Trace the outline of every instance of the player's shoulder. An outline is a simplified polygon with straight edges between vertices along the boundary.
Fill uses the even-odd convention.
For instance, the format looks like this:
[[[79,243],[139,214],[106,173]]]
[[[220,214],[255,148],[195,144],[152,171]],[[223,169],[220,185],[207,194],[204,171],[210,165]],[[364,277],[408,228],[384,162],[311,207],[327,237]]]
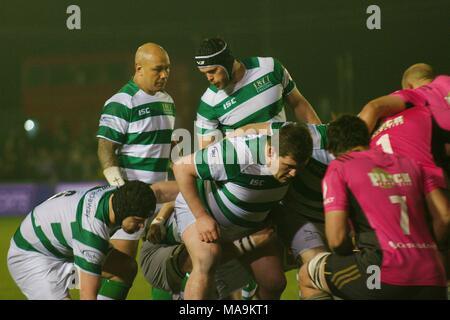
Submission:
[[[280,64],[279,61],[272,57],[260,57],[257,56],[253,57],[248,57],[241,60],[241,61],[245,66],[248,70],[259,68],[264,70],[271,71],[272,71]]]
[[[113,103],[114,104],[123,106],[129,109],[133,108],[133,97],[138,93],[140,89],[139,88],[133,80],[130,80],[122,87],[110,98],[105,102],[105,106],[109,105]]]
[[[168,92],[164,91],[159,91],[153,96],[149,96],[154,99],[155,102],[172,103],[173,105],[174,101],[173,98],[171,96]]]
[[[329,167],[333,169],[338,169],[343,170],[348,167],[351,166],[357,162],[362,161],[366,161],[364,160],[368,158],[365,152],[349,152],[340,155],[333,160],[330,164]]]
[[[437,83],[444,83],[448,85],[450,85],[450,76],[446,75],[442,74],[444,75],[440,75],[436,76],[436,77],[432,82],[432,84]]]
[[[258,68],[265,65],[267,63],[265,59],[267,58],[260,57],[254,56],[252,57],[247,57],[240,60],[244,65],[246,69],[253,69]]]

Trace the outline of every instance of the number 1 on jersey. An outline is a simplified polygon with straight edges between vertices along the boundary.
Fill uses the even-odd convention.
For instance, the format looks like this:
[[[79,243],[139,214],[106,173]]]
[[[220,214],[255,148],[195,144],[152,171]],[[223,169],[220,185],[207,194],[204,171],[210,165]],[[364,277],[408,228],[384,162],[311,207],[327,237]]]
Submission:
[[[384,134],[377,140],[376,145],[381,145],[382,151],[389,154],[393,154],[394,153],[390,142],[389,135],[390,134]]]

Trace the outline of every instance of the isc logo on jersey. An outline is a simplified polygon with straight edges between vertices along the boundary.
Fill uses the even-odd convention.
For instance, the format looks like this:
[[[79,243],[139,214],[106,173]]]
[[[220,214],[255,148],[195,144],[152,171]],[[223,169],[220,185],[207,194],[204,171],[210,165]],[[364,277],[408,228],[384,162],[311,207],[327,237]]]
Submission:
[[[141,109],[138,111],[138,115],[141,116],[152,113],[150,112],[150,108],[148,106],[147,108]]]
[[[228,109],[230,107],[235,104],[236,104],[236,98],[233,98],[229,100],[223,104],[223,106],[224,110]]]
[[[263,186],[264,182],[264,180],[255,179],[251,179],[250,181],[250,185],[255,186]]]

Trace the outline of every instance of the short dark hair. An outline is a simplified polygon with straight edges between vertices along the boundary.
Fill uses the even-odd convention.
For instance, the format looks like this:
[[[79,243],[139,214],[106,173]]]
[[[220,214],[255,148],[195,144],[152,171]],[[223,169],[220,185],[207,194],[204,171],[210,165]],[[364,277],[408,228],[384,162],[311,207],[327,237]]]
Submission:
[[[140,181],[127,181],[125,184],[114,191],[112,201],[113,210],[115,215],[115,225],[121,225],[124,219],[131,216],[136,216],[144,218],[148,218],[154,212],[156,205],[156,198],[154,193],[148,184]]]
[[[298,164],[300,166],[306,163],[312,155],[312,150],[313,146],[312,139],[310,133],[308,129],[305,124],[299,123],[289,123],[280,128],[278,133],[279,139],[279,157],[291,156]]]
[[[327,149],[336,156],[346,152],[356,147],[361,146],[368,147],[370,140],[370,135],[366,123],[358,117],[353,115],[342,115],[330,123],[327,131],[328,141],[328,145]]]

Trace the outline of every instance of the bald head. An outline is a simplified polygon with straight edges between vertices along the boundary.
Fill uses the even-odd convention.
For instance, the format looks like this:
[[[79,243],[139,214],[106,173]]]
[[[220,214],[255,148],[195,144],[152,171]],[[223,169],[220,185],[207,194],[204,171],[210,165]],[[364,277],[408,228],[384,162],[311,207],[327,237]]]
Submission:
[[[423,85],[430,83],[434,78],[434,72],[431,66],[427,64],[423,63],[418,63],[409,67],[404,73],[402,79],[402,89],[414,89]]]
[[[157,58],[168,58],[168,54],[167,53],[162,47],[157,44],[148,42],[142,45],[137,49],[135,56],[135,64],[144,64],[148,61]]]
[[[149,94],[154,95],[156,92],[164,90],[167,81],[169,76],[170,68],[170,61],[167,53],[160,45],[153,43],[145,43],[138,48],[135,55],[135,70],[134,81],[140,88]]]

